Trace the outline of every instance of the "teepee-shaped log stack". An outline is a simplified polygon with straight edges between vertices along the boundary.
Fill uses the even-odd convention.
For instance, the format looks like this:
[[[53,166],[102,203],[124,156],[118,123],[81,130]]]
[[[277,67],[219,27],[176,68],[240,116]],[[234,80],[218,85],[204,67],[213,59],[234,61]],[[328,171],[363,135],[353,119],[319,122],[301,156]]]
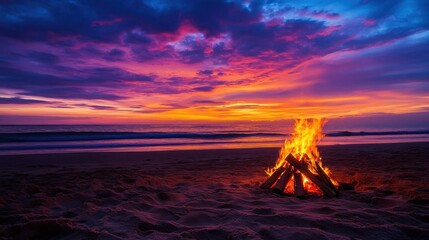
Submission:
[[[305,156],[301,161],[297,160],[291,153],[285,159],[285,164],[274,171],[260,187],[264,189],[272,188],[275,193],[282,195],[288,183],[292,180],[293,175],[294,187],[294,195],[298,197],[304,197],[306,194],[303,183],[303,176],[313,183],[323,192],[324,196],[331,197],[337,196],[339,192],[335,186],[330,178],[323,169],[317,162],[315,163],[316,167],[312,169],[313,171],[309,169],[312,164],[308,164],[308,157]]]

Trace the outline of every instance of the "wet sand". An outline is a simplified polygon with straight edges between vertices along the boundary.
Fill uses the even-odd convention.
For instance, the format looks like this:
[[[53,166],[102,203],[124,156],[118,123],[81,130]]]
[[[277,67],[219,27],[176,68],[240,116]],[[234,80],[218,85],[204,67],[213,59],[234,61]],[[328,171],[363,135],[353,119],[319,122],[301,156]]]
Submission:
[[[351,184],[354,188],[344,189],[338,198],[309,197],[304,199],[273,194],[270,190],[263,190],[258,187],[265,179],[264,169],[273,165],[276,159],[278,149],[269,148],[253,149],[151,152],[133,153],[84,153],[2,156],[0,162],[0,239],[229,239],[426,239],[429,235],[429,143],[323,146],[319,148],[325,165],[331,170],[334,180]]]

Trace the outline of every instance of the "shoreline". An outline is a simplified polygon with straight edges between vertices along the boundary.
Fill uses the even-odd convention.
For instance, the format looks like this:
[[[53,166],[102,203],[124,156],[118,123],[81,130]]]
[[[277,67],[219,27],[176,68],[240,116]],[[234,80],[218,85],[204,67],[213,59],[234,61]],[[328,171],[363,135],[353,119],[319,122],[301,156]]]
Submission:
[[[218,148],[186,149],[177,149],[155,150],[149,150],[113,151],[85,151],[85,149],[75,149],[82,151],[70,152],[32,153],[5,154],[0,153],[0,156],[5,157],[19,156],[48,155],[57,155],[80,154],[124,154],[128,153],[135,154],[141,153],[142,154],[147,153],[176,152],[178,153],[183,152],[213,151],[228,151],[247,150],[270,149],[275,149],[279,150],[281,148],[281,144],[277,147],[248,147],[226,148]],[[429,141],[417,141],[413,142],[392,142],[386,143],[382,142],[378,143],[355,143],[333,144],[322,144],[318,145],[318,148],[327,148],[343,146],[363,146],[361,147],[376,145],[398,145],[421,144],[428,144],[429,146]],[[1,162],[4,160],[0,160],[0,164]]]

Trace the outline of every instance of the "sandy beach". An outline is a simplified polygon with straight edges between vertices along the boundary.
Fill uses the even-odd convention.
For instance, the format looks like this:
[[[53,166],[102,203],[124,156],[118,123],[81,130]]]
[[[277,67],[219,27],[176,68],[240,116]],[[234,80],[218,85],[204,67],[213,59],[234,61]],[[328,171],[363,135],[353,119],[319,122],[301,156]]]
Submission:
[[[273,194],[271,190],[263,190],[258,187],[267,178],[263,170],[274,165],[279,150],[273,148],[185,151],[105,153],[81,153],[1,156],[0,165],[0,239],[227,239],[427,239],[429,232],[429,143],[404,143],[400,144],[349,145],[323,146],[319,148],[325,165],[331,170],[333,179],[355,186],[343,189],[338,198],[310,197],[303,199]]]

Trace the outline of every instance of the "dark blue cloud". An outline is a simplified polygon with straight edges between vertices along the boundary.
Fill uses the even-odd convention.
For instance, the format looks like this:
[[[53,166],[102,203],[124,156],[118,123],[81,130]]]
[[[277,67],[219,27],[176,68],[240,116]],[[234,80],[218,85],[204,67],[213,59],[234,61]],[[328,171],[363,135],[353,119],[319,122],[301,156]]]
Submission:
[[[215,88],[212,86],[199,86],[201,87],[197,87],[193,88],[194,91],[207,92],[209,92],[213,90]]]
[[[0,67],[0,87],[10,89],[21,90],[21,94],[26,95],[40,96],[53,98],[76,99],[97,99],[116,100],[126,98],[117,94],[107,93],[95,89],[103,85],[108,89],[117,90],[116,88],[123,86],[124,82],[130,81],[143,82],[150,82],[155,80],[156,76],[131,73],[118,68],[85,68],[79,69],[67,67],[60,68],[65,76],[60,76],[44,73],[40,73],[20,70],[15,68],[5,67]]]
[[[130,44],[141,44],[145,45],[151,43],[152,41],[151,37],[146,34],[143,32],[127,32],[126,35],[125,39],[125,43]]]
[[[182,62],[190,64],[196,63],[204,61],[207,57],[204,51],[204,48],[195,48],[197,49],[187,50],[181,51],[179,52],[180,56]]]
[[[135,34],[133,30],[140,29],[146,33],[152,34],[169,32],[174,34],[184,20],[190,22],[208,35],[215,35],[221,33],[226,25],[246,24],[260,19],[262,11],[260,1],[251,1],[247,8],[238,2],[213,0],[201,1],[196,0],[190,1],[176,1],[172,2],[166,1],[152,1],[121,1],[117,0],[103,1],[59,1],[52,0],[40,2],[28,1],[3,2],[0,9],[4,14],[0,18],[0,29],[2,35],[26,41],[64,41],[56,38],[63,37],[77,37],[81,40],[88,40],[106,42],[118,41],[121,34],[127,32],[127,42],[149,42],[147,37]]]
[[[136,28],[140,28],[149,33],[174,32],[177,30],[180,24],[180,12],[176,9],[155,9],[149,5],[149,1],[123,1],[115,0],[99,2],[100,1],[53,1],[36,2],[30,1],[9,2],[3,3],[0,7],[0,11],[4,13],[0,18],[0,29],[1,35],[18,39],[24,41],[39,41],[64,42],[64,37],[77,38],[82,41],[88,40],[98,42],[118,42],[122,33]]]
[[[0,104],[29,104],[44,103],[48,103],[50,102],[40,100],[30,99],[25,99],[17,97],[8,98],[4,98],[0,97]]]
[[[59,62],[59,58],[56,55],[49,53],[37,51],[33,51],[28,54],[28,56],[29,58],[38,62],[44,63],[47,64],[56,64]]]
[[[187,19],[195,26],[208,36],[214,36],[227,31],[227,28],[231,26],[244,26],[251,23],[259,22],[262,16],[262,1],[250,1],[247,7],[246,7],[238,1],[230,1],[208,0],[205,1],[193,0],[191,1],[184,1],[187,5],[184,10]]]
[[[109,61],[121,61],[125,60],[125,56],[126,54],[123,50],[115,48],[116,49],[113,49],[106,54],[104,58],[105,59]]]
[[[203,75],[212,75],[213,74],[213,70],[202,70],[198,72],[198,74]]]
[[[135,46],[131,47],[131,55],[133,56],[134,60],[141,62],[145,62],[160,59],[169,59],[174,58],[175,55],[173,47],[169,46],[166,46],[161,49],[153,50],[149,49],[146,45],[137,45],[139,46]]]
[[[318,48],[317,43],[318,39],[309,37],[319,32],[328,29],[324,22],[308,19],[290,19],[292,20],[287,20],[280,25],[268,25],[265,23],[257,23],[231,29],[233,39],[234,49],[237,49],[238,53],[247,56],[257,56],[264,52],[271,51],[279,53],[290,52],[297,58],[301,58],[311,51],[313,55],[318,55],[325,48]],[[288,41],[284,41],[286,37],[294,38]],[[335,41],[331,41],[330,44],[335,43]]]

